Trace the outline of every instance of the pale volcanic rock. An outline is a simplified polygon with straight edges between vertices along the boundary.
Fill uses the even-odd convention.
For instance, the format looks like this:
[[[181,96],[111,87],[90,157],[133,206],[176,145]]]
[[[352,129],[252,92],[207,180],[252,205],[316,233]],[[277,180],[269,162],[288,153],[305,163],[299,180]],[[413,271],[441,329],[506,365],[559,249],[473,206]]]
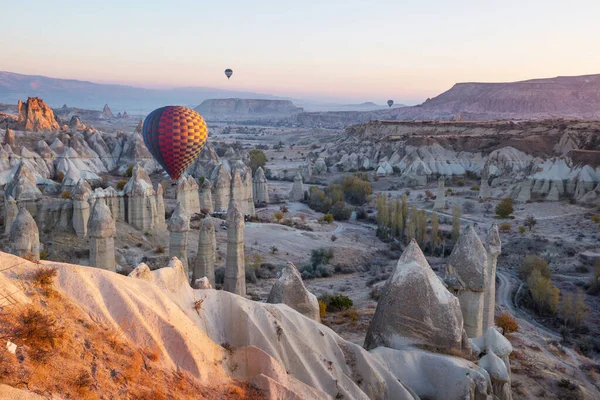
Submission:
[[[253,194],[254,200],[256,204],[269,204],[268,182],[265,176],[263,168],[260,167],[256,170],[253,182]]]
[[[146,231],[152,229],[153,225],[156,220],[156,212],[157,214],[155,192],[151,181],[145,169],[138,164],[134,168],[132,172],[132,176],[124,188],[123,193],[128,196],[127,220],[130,224],[138,229]]]
[[[8,195],[8,197],[5,197],[4,216],[5,234],[9,234],[13,223],[17,216],[19,211],[18,208],[17,203],[12,196]]]
[[[15,145],[15,137],[14,132],[13,130],[8,128],[5,133],[4,140],[4,144],[7,145],[11,146],[11,147]]]
[[[304,198],[304,190],[302,176],[298,173],[297,173],[294,179],[294,181],[290,195],[290,201],[302,201]]]
[[[517,191],[515,196],[514,196],[517,202],[525,203],[531,200],[532,182],[531,180],[527,179],[523,180],[517,188]]]
[[[25,206],[31,214],[35,216],[37,212],[37,203],[41,200],[43,196],[41,192],[37,187],[36,183],[36,179],[32,171],[24,161],[21,161],[18,166],[11,180],[6,184],[4,192],[5,197],[11,196],[20,206]]]
[[[235,168],[232,175],[231,186],[231,197],[236,203],[242,214],[246,214],[246,208],[247,208],[244,197],[245,188],[244,188],[242,180],[240,170]]]
[[[320,157],[316,160],[314,165],[313,168],[313,173],[317,175],[319,175],[323,173],[326,173],[328,169],[327,166],[325,159],[324,159]]]
[[[242,296],[246,296],[245,271],[244,248],[244,216],[235,200],[231,199],[229,205],[227,216],[227,252],[225,270],[225,274],[223,290]]]
[[[31,215],[25,207],[21,207],[16,218],[13,222],[10,230],[9,239],[9,246],[11,253],[23,258],[26,254],[33,254],[34,259],[39,260],[40,247],[38,226]]]
[[[109,208],[103,200],[99,199],[94,204],[88,223],[88,231],[90,251],[90,266],[116,272],[114,238],[116,234],[115,222]]]
[[[98,156],[101,161],[104,165],[107,171],[111,171],[117,167],[115,160],[112,156],[111,152],[102,135],[98,132],[94,132],[86,138],[87,143],[91,150],[95,152]]]
[[[19,113],[18,124],[19,130],[35,132],[43,132],[56,131],[60,130],[60,127],[51,108],[41,99],[37,97],[29,97],[25,105],[20,99],[18,102],[18,115]]]
[[[509,357],[513,350],[511,343],[494,327],[488,327],[483,336],[472,339],[473,348],[479,349],[479,353],[488,353],[479,360],[479,365],[485,369],[490,375],[493,386],[494,395],[500,400],[511,400],[512,396],[510,387],[511,375],[510,362]]]
[[[495,304],[497,260],[501,252],[501,241],[497,225],[494,223],[488,232],[485,244],[487,255],[487,269],[486,267],[488,287],[484,294],[483,326],[483,331],[486,331],[488,327],[493,327],[495,324]]]
[[[189,273],[188,260],[188,236],[190,229],[190,216],[182,203],[178,201],[173,213],[168,221],[167,226],[169,233],[169,257],[176,257],[181,261],[187,277]]]
[[[90,186],[84,179],[79,179],[71,193],[71,198],[73,205],[73,227],[77,236],[80,237],[87,237],[87,229],[90,212],[90,206],[88,200],[93,191]]]
[[[194,263],[192,278],[192,282],[195,282],[198,278],[206,277],[212,286],[215,286],[215,277],[214,268],[216,260],[216,240],[213,220],[208,213],[203,220],[200,227],[197,254]]]
[[[446,269],[446,281],[460,301],[465,329],[470,338],[481,336],[483,331],[484,293],[488,287],[487,260],[487,252],[479,237],[472,226],[467,226],[461,234],[447,262]]]
[[[229,172],[222,162],[216,169],[216,175],[214,180],[213,189],[214,211],[219,212],[226,211],[230,201],[231,197],[231,176]]]
[[[370,349],[380,346],[398,349],[411,344],[416,344],[451,350],[460,350],[463,346],[463,320],[459,300],[449,292],[432,270],[415,240],[412,240],[400,258],[393,273],[383,287],[376,310],[368,330],[364,347]]]
[[[210,282],[208,278],[206,276],[199,279],[197,279],[194,281],[194,285],[196,289],[205,289],[203,290],[209,289],[213,289],[213,287]]]
[[[192,176],[187,176],[187,186],[188,194],[187,192],[188,200],[188,211],[191,215],[200,213],[201,211],[199,196],[199,187],[196,181]]]
[[[273,286],[267,299],[267,303],[282,303],[287,305],[305,316],[314,320],[320,322],[319,304],[316,296],[307,290],[297,269],[294,264],[288,262],[281,272],[281,275]]]
[[[445,191],[445,180],[441,177],[438,182],[438,191],[436,199],[433,208],[433,210],[437,210],[444,209],[446,208]]]
[[[200,187],[199,192],[200,208],[201,212],[208,214],[212,213],[214,210],[213,206],[212,193],[212,184],[208,179],[204,179]]]
[[[243,200],[242,200],[245,205],[245,213],[251,216],[255,216],[255,211],[253,191],[253,183],[252,172],[250,168],[245,167],[243,174],[241,175],[242,179],[243,189],[244,187],[243,195],[244,193]]]
[[[142,117],[138,123],[134,131],[134,133],[141,134],[142,132],[144,120]]]
[[[105,105],[102,112],[102,117],[108,119],[113,118],[114,116],[108,104],[105,104]]]
[[[489,185],[488,179],[489,179],[487,174],[482,173],[481,182],[480,181],[479,198],[482,199],[486,199],[491,197],[491,189]]]
[[[559,201],[559,194],[560,196],[559,190],[557,185],[553,185],[548,194],[546,198],[547,201]]]
[[[164,191],[163,186],[159,183],[157,186],[155,191],[156,195],[156,216],[155,225],[161,226],[165,226],[165,212],[164,195]]]
[[[594,189],[586,193],[586,194],[579,198],[579,202],[583,204],[593,205],[597,206],[600,205],[600,184],[598,184]]]

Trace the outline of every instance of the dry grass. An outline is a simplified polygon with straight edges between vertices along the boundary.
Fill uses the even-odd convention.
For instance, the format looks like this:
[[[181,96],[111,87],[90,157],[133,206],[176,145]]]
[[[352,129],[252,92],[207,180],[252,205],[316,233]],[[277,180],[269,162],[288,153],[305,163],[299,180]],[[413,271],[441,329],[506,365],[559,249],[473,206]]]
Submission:
[[[32,303],[28,305],[15,305],[0,309],[0,337],[2,341],[9,340],[18,345],[16,355],[9,353],[4,346],[0,346],[0,382],[15,387],[28,390],[47,396],[69,399],[148,399],[157,400],[197,398],[214,399],[265,399],[260,392],[244,384],[236,383],[228,387],[209,387],[201,385],[195,378],[185,371],[168,369],[161,362],[161,352],[155,344],[140,346],[129,341],[126,334],[127,324],[121,324],[120,328],[85,314],[80,307],[50,288],[56,275],[56,270],[46,267],[39,267],[30,274],[25,274],[21,282]]]

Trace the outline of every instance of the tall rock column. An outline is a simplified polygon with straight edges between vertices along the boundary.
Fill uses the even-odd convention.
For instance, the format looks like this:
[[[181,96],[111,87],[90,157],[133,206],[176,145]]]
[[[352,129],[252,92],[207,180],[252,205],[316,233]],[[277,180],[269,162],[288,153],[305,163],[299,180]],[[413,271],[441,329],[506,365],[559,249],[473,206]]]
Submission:
[[[147,173],[140,165],[136,165],[131,178],[125,186],[123,192],[128,196],[127,220],[131,225],[140,230],[146,231],[151,230],[155,221],[156,211],[156,201],[155,192],[153,188],[152,183]]]
[[[157,225],[161,226],[165,226],[165,215],[164,194],[164,190],[161,184],[159,182],[156,189],[156,216],[155,220]]]
[[[200,227],[198,247],[192,275],[192,283],[201,278],[207,277],[212,287],[215,287],[215,279],[214,266],[216,258],[216,243],[215,232],[212,218],[208,214],[202,222]]]
[[[256,170],[253,182],[253,196],[255,204],[268,204],[269,202],[268,186],[268,182],[265,176],[264,171],[261,166]]]
[[[468,226],[461,234],[448,260],[446,268],[446,282],[449,288],[458,298],[460,303],[464,321],[464,327],[469,338],[480,337],[483,331],[484,293],[488,287],[487,260],[487,252],[479,237],[472,226]]]
[[[247,168],[242,176],[242,181],[244,188],[244,199],[246,207],[246,213],[251,216],[255,216],[255,209],[253,195],[253,182],[251,168]]]
[[[225,272],[224,285],[223,289],[241,296],[246,296],[245,272],[244,249],[244,217],[235,200],[231,198],[227,216],[227,252]]]
[[[73,227],[77,236],[79,237],[83,237],[87,236],[87,228],[90,212],[90,207],[88,199],[92,192],[90,185],[84,179],[80,179],[75,186],[71,194],[71,198],[73,205]]]
[[[214,210],[218,212],[226,211],[229,204],[231,189],[231,176],[224,164],[220,164],[217,168],[216,176],[214,180],[213,190]]]
[[[488,327],[493,327],[495,324],[495,303],[496,281],[497,259],[501,252],[501,241],[497,225],[495,223],[489,230],[486,242],[487,260],[487,268],[488,288],[485,292],[484,299],[483,326],[484,333]]]
[[[491,189],[488,183],[489,176],[488,176],[487,172],[481,174],[481,180],[479,192],[479,198],[484,199],[490,198],[491,196]]]
[[[446,208],[445,191],[445,182],[444,178],[440,178],[438,181],[438,192],[433,208],[433,210],[437,210],[444,209]]]
[[[179,201],[186,210],[190,209],[189,199],[188,192],[188,182],[186,177],[181,176],[177,182],[176,189],[176,198],[178,203]]]
[[[188,194],[187,192],[188,202],[188,211],[190,215],[198,214],[201,210],[199,196],[199,187],[196,181],[192,176],[188,176],[187,181],[187,186]]]
[[[16,201],[13,197],[9,195],[6,199],[5,204],[5,211],[4,221],[5,227],[5,234],[9,234],[12,226],[12,224],[15,220],[19,212]]]
[[[232,174],[231,187],[231,199],[235,200],[238,207],[243,214],[246,214],[246,205],[244,201],[244,187],[242,181],[241,175],[239,169],[235,169]]]
[[[290,200],[293,201],[302,201],[304,198],[304,190],[302,177],[300,173],[298,172],[295,177],[294,181],[290,195]]]
[[[186,278],[189,279],[188,256],[188,234],[190,230],[190,217],[182,203],[178,201],[175,209],[170,219],[169,219],[167,227],[169,231],[169,258],[176,257],[181,261],[186,272]]]
[[[39,249],[40,245],[39,240],[39,233],[37,225],[35,221],[29,212],[25,207],[21,207],[16,218],[12,224],[9,237],[9,247],[12,254],[22,257],[28,254],[33,254],[34,259],[39,260]]]
[[[109,207],[103,200],[99,199],[94,204],[88,224],[88,234],[90,238],[89,242],[90,250],[90,266],[115,272],[116,270],[115,257],[114,238],[116,233],[115,222]]]
[[[208,179],[204,179],[200,187],[199,192],[200,206],[201,212],[208,214],[213,213],[214,207],[213,209],[212,190],[212,185]]]

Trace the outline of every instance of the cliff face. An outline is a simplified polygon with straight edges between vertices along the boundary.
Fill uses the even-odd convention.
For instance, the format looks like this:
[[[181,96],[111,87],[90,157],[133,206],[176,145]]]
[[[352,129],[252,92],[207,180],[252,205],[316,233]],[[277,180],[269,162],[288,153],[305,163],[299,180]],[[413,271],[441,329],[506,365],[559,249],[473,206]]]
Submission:
[[[52,110],[42,99],[35,97],[30,97],[25,104],[19,100],[18,105],[18,125],[17,129],[27,131],[40,132],[51,131],[55,131],[60,129],[59,125]]]
[[[206,100],[194,109],[206,118],[217,118],[221,119],[238,118],[287,117],[302,112],[303,109],[294,105],[291,101],[287,100],[246,99],[230,98],[232,99],[212,99]]]

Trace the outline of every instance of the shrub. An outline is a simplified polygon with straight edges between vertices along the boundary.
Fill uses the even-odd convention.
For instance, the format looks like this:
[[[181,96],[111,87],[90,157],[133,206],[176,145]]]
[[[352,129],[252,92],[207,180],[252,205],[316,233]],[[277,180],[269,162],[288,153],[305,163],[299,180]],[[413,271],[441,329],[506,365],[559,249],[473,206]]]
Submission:
[[[434,195],[430,190],[426,190],[425,193],[425,194],[428,199],[432,199],[434,196]]]
[[[549,278],[543,277],[539,270],[534,270],[526,281],[529,288],[535,308],[540,313],[556,314],[558,310],[560,291],[559,289],[553,286]]]
[[[352,213],[352,209],[346,205],[343,201],[335,203],[332,207],[331,206],[330,215],[333,215],[334,220],[341,221],[347,221],[350,217]]]
[[[527,216],[524,222],[524,226],[528,228],[531,231],[533,227],[537,224],[537,220],[532,216],[531,215]]]
[[[496,207],[495,211],[499,218],[507,218],[514,212],[513,203],[513,199],[511,198],[505,198],[500,201],[500,202]]]
[[[511,231],[512,225],[509,223],[501,223],[498,228],[500,232],[507,233]]]
[[[334,256],[333,249],[319,248],[320,249],[315,249],[311,251],[311,256],[310,261],[313,266],[324,264],[329,264],[331,260]]]
[[[59,183],[63,183],[61,182],[64,180],[64,176],[65,176],[63,172],[61,170],[56,176],[55,181]]]
[[[274,219],[278,222],[279,222],[283,219],[284,215],[283,212],[279,211],[273,214]]]
[[[119,190],[123,190],[125,185],[127,184],[127,181],[125,180],[121,180],[117,182],[116,183],[116,189]]]
[[[480,190],[480,186],[476,185],[473,186],[472,187],[471,185],[470,190],[474,191],[478,191]]]
[[[123,177],[132,177],[134,165],[130,165],[125,171],[123,174]]]
[[[326,304],[326,310],[333,312],[337,312],[347,310],[353,306],[353,301],[348,297],[340,293],[341,294],[335,295],[328,295],[322,296],[321,300]]]
[[[278,248],[275,246],[271,246],[270,250],[273,255],[277,253],[278,252]]]
[[[337,240],[337,236],[335,234],[331,236],[330,240],[333,242],[335,242]]]
[[[586,317],[589,312],[589,308],[584,301],[584,293],[578,292],[575,296],[571,293],[564,293],[561,298],[559,306],[559,316],[563,319],[565,326],[569,324],[575,327],[578,327],[582,325]]]
[[[288,207],[284,205],[280,207],[280,211],[284,214],[288,213],[289,211]]]
[[[64,199],[69,199],[71,196],[71,191],[66,190],[68,191],[63,191],[61,194],[61,198]]]
[[[514,317],[508,313],[504,312],[496,317],[496,325],[502,329],[503,336],[504,335],[519,331],[519,326],[517,322]]]
[[[321,219],[321,221],[329,224],[333,222],[334,220],[334,216],[332,214],[328,213],[329,214],[325,214]]]
[[[319,314],[321,319],[323,319],[326,315],[327,311],[327,307],[326,303],[322,300],[318,300],[319,308]]]
[[[519,226],[519,233],[523,234],[527,231],[526,230],[525,226]]]
[[[548,263],[540,257],[536,255],[526,255],[520,268],[519,275],[523,280],[527,280],[533,271],[535,270],[539,271],[542,277],[550,279],[551,273]]]
[[[58,273],[57,269],[53,267],[49,267],[41,266],[36,269],[33,274],[32,278],[35,284],[43,287],[51,285]]]

